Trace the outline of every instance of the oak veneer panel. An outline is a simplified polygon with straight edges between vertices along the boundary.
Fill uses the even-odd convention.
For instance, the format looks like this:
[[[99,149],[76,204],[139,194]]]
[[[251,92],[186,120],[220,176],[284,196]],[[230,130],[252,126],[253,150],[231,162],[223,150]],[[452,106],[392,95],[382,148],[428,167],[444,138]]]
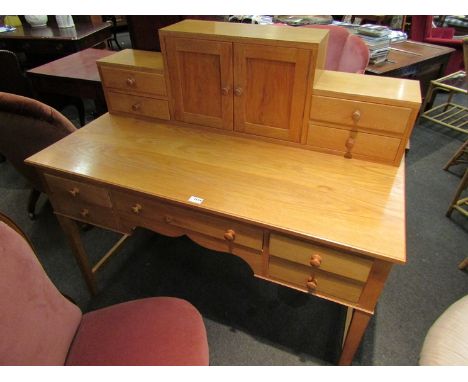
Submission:
[[[401,139],[387,136],[366,133],[361,131],[355,132],[351,132],[350,130],[340,129],[309,123],[309,128],[307,140],[307,144],[318,149],[327,149],[332,152],[345,154],[347,152],[346,143],[351,134],[355,142],[353,147],[350,151],[352,155],[357,155],[363,158],[378,160],[393,163],[401,144]]]
[[[352,249],[356,252],[398,263],[405,263],[404,160],[399,167],[348,159],[312,151],[245,138],[217,133],[208,129],[186,128],[178,125],[152,122],[106,114],[30,158],[26,162],[44,168],[54,169],[111,185],[137,191],[182,205],[271,228],[339,248]],[[195,206],[187,201],[192,195],[204,198],[203,204]]]
[[[296,47],[309,48],[313,45],[317,46],[324,42],[327,42],[328,31],[319,29],[301,28],[293,28],[288,26],[241,24],[237,23],[217,22],[194,20],[185,20],[159,30],[160,36],[172,35],[180,37],[186,37],[190,34],[193,37],[204,39],[214,39],[239,42],[239,41],[280,46],[292,46]]]
[[[310,264],[310,260],[313,255],[319,255],[321,258],[321,263],[318,269],[333,273],[362,282],[366,282],[374,260],[346,253],[321,246],[308,242],[302,241],[274,233],[270,234],[269,250],[270,254],[293,262],[305,265],[310,267],[311,271],[314,269]]]
[[[122,68],[127,68],[133,71],[147,71],[163,73],[164,71],[164,61],[161,53],[132,49],[125,49],[104,58],[97,60],[98,65],[103,66],[118,66]]]

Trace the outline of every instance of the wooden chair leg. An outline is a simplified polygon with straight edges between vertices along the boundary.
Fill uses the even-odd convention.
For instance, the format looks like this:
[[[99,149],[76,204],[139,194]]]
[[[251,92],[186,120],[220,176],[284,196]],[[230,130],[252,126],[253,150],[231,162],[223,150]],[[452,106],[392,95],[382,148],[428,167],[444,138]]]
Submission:
[[[443,169],[446,170],[450,167],[459,163],[460,163],[464,162],[459,159],[468,151],[468,139],[456,152],[447,163],[444,167]]]
[[[30,193],[29,197],[27,211],[28,209],[28,214],[30,219],[33,220],[36,218],[35,211],[36,204],[38,200],[41,193],[41,192],[33,188]]]
[[[459,199],[461,194],[468,186],[468,169],[466,169],[463,177],[459,185],[447,211],[446,214],[447,217],[450,217],[455,205]]]

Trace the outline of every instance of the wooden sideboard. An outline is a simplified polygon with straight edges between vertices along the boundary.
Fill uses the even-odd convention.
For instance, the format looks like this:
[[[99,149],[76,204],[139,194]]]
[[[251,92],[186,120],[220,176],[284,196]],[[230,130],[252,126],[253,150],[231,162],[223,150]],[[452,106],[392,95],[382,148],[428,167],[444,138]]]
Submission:
[[[339,364],[350,364],[368,323],[392,266],[406,262],[405,235],[404,146],[410,134],[420,99],[418,83],[411,81],[323,71],[321,65],[326,46],[326,32],[304,37],[289,34],[296,29],[232,24],[226,29],[216,23],[187,21],[162,31],[163,53],[124,50],[98,62],[110,111],[69,136],[27,159],[41,174],[56,214],[71,244],[90,291],[96,291],[95,267],[89,264],[75,221],[84,222],[129,235],[139,226],[170,236],[186,235],[202,246],[238,256],[249,265],[255,276],[341,304],[349,308],[349,320]],[[277,109],[282,121],[276,121],[263,113]],[[226,61],[230,69],[225,77],[221,69]],[[298,71],[305,81],[302,85],[295,79]],[[270,87],[279,76],[281,85]],[[307,71],[301,60],[307,56]],[[236,95],[237,85],[242,87],[241,94]],[[288,83],[281,82],[284,75],[289,79]],[[305,89],[295,92],[306,83]]]

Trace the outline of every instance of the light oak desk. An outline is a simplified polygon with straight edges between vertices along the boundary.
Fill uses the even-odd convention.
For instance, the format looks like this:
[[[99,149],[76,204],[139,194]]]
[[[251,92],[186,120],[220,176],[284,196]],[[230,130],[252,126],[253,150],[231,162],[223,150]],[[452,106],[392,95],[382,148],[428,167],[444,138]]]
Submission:
[[[349,365],[359,344],[392,265],[405,262],[404,162],[398,167],[368,162],[239,137],[225,135],[206,129],[197,129],[106,114],[76,132],[27,160],[43,174],[49,189],[49,196],[61,225],[71,241],[76,256],[90,288],[95,291],[94,278],[81,242],[76,221],[87,222],[129,235],[135,226],[141,226],[169,236],[187,235],[202,246],[240,256],[249,264],[256,276],[354,308],[340,363]],[[203,198],[202,204],[190,202],[192,196]]]

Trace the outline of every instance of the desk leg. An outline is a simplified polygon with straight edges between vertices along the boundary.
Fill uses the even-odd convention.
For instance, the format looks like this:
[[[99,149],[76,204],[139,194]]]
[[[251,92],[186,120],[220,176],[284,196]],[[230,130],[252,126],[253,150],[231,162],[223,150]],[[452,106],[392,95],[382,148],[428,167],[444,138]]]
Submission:
[[[343,347],[341,355],[339,361],[339,365],[351,365],[353,359],[355,354],[364,334],[371,317],[372,317],[372,314],[366,313],[358,310],[354,310],[346,337]]]
[[[76,222],[73,220],[64,216],[56,215],[57,218],[61,227],[69,241],[72,248],[72,251],[77,261],[86,283],[92,295],[95,295],[97,292],[97,288],[96,281],[89,263],[88,258],[83,245],[80,235],[79,228]]]

